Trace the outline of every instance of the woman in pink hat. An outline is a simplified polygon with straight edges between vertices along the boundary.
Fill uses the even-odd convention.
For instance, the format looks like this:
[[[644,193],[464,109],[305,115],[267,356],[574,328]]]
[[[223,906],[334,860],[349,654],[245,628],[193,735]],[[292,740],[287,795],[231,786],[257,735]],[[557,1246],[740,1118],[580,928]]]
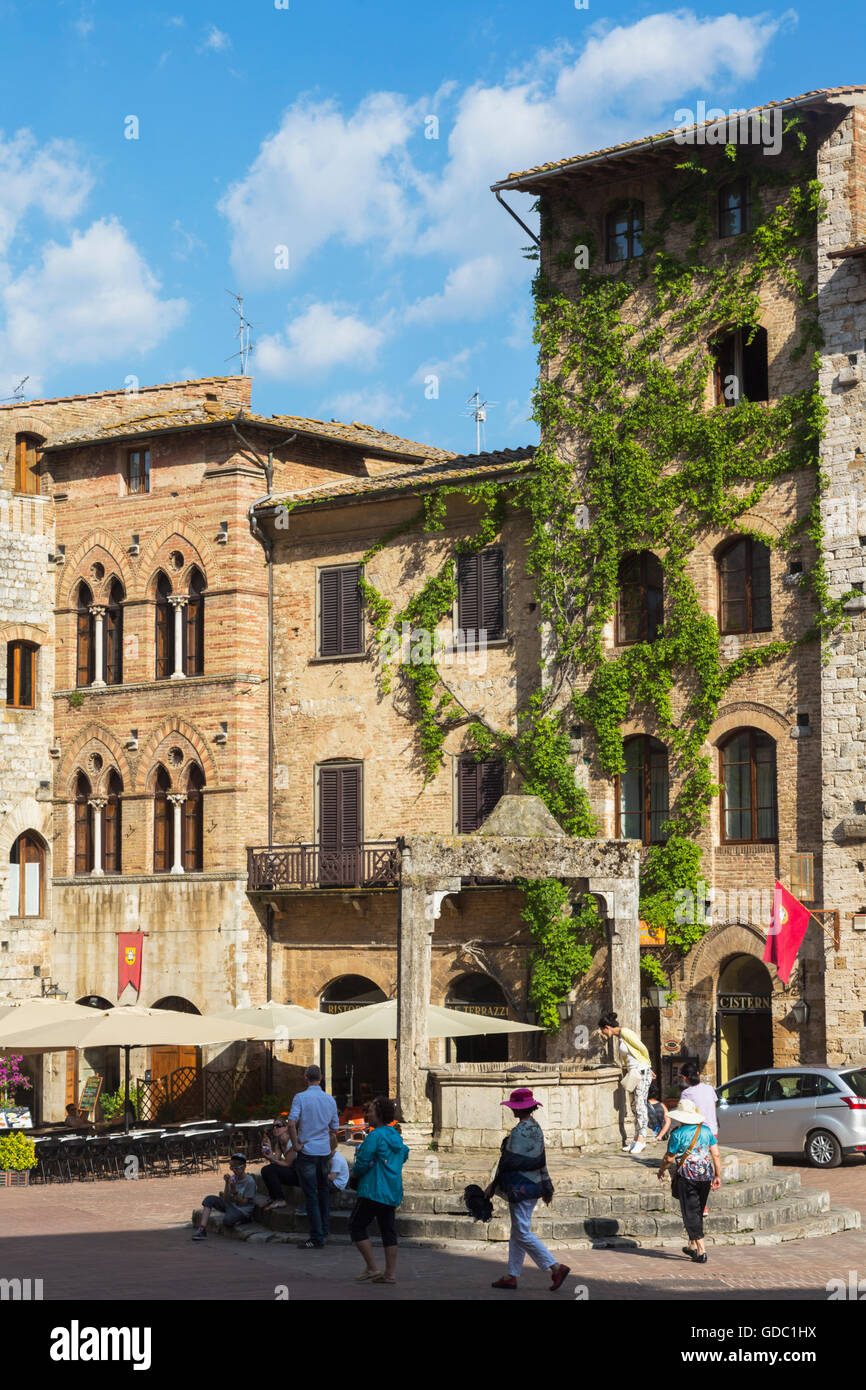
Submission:
[[[539,1196],[549,1206],[554,1190],[547,1171],[543,1131],[532,1115],[540,1105],[529,1088],[522,1087],[514,1090],[502,1104],[510,1108],[517,1118],[517,1123],[503,1142],[501,1156],[495,1175],[484,1195],[489,1201],[497,1189],[509,1202],[511,1221],[508,1268],[507,1274],[492,1283],[494,1288],[515,1289],[527,1254],[540,1269],[547,1269],[551,1275],[550,1292],[559,1289],[569,1272],[569,1267],[558,1263],[547,1248],[531,1231],[532,1215]]]

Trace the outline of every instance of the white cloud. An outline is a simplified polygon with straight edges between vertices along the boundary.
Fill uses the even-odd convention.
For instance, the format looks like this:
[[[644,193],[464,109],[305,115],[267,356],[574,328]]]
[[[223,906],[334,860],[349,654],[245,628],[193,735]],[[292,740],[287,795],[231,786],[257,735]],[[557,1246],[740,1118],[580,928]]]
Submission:
[[[232,266],[247,280],[267,280],[274,271],[275,247],[287,245],[293,271],[318,247],[332,238],[349,245],[376,242],[406,248],[415,218],[406,202],[406,183],[412,180],[404,149],[417,117],[403,98],[383,92],[364,99],[353,116],[345,118],[332,103],[298,103],[285,113],[279,129],[265,140],[246,176],[232,186],[219,205],[232,227]]]
[[[465,347],[446,359],[424,362],[416,371],[410,379],[413,384],[425,384],[425,379],[431,375],[435,375],[440,381],[444,379],[461,379],[466,376],[469,359],[476,348]]]
[[[231,45],[231,41],[228,35],[212,24],[208,30],[202,46],[205,49],[218,52],[228,49]]]
[[[22,219],[34,209],[56,221],[69,221],[80,211],[92,187],[92,177],[81,156],[72,142],[54,139],[39,147],[34,136],[27,130],[21,130],[7,140],[0,134],[0,186],[2,190],[0,201],[0,256],[6,253]]]
[[[419,300],[405,311],[406,321],[426,324],[457,319],[469,319],[481,317],[492,307],[508,279],[510,267],[506,260],[492,255],[483,255],[464,262],[448,273],[442,292]]]
[[[344,421],[356,420],[380,428],[388,428],[392,421],[407,418],[407,413],[387,387],[380,386],[367,391],[357,391],[341,393],[329,399],[329,408],[336,412],[336,417]]]
[[[55,364],[109,361],[128,353],[133,361],[162,341],[185,317],[187,305],[181,299],[161,300],[160,285],[117,219],[101,219],[82,232],[75,231],[67,245],[50,242],[43,248],[41,261],[5,284],[0,300],[5,314],[5,328],[0,338],[0,362],[8,373],[29,371],[34,378]]]
[[[277,377],[300,376],[326,372],[338,365],[346,365],[365,371],[374,365],[377,352],[387,336],[388,323],[377,326],[367,323],[351,313],[341,313],[339,305],[314,303],[303,313],[291,320],[283,334],[261,335],[256,343],[256,368],[264,375]]]

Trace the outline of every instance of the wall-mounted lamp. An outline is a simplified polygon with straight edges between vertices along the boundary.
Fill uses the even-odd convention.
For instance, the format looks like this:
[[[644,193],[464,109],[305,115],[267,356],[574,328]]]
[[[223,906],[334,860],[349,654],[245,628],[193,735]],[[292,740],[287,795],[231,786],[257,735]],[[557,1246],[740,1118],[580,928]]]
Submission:
[[[668,990],[666,987],[652,986],[647,989],[647,995],[650,1007],[656,1009],[661,1009],[666,1006],[666,1001]]]
[[[808,1023],[810,1013],[810,1006],[805,1000],[801,998],[792,1007],[791,1012],[795,1021],[800,1027]]]
[[[220,529],[215,538],[216,543],[224,545],[227,544],[228,538],[228,521],[222,521],[219,523]]]
[[[140,539],[139,534],[133,533],[131,539],[131,543],[128,549],[128,553],[132,556],[138,556],[140,553]]]
[[[564,1023],[570,1019],[573,1013],[573,1003],[569,1001],[564,1001],[557,1004],[557,1010],[561,1022]]]
[[[225,745],[227,742],[227,730],[228,726],[227,721],[221,721],[220,730],[214,737],[214,742],[219,745]]]
[[[130,751],[137,751],[139,746],[137,729],[131,729],[129,738],[125,742],[126,749]]]

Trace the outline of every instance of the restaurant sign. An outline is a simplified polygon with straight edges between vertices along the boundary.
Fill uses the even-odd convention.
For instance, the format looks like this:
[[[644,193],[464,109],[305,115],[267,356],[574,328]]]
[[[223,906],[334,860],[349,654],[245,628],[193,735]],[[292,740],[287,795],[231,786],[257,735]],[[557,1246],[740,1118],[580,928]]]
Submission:
[[[655,928],[642,919],[639,922],[639,946],[644,947],[661,946],[665,945],[666,937],[666,929],[662,927]]]
[[[339,1014],[367,1006],[364,1001],[348,1001],[332,1002],[328,1001],[321,1004],[321,1011],[330,1014]]]
[[[508,1019],[507,1005],[502,1004],[472,1004],[456,1002],[449,1002],[445,1005],[450,1009],[478,1016]]]
[[[719,994],[718,999],[718,1007],[720,1011],[737,1012],[766,1012],[771,1010],[771,996],[761,996],[753,994]]]

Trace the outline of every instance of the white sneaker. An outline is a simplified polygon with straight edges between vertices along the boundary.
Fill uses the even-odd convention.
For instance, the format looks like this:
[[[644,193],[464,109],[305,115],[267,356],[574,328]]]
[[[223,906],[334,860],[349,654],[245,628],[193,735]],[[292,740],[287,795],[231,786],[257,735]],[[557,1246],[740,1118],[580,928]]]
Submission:
[[[626,1154],[631,1153],[635,1140],[625,1144],[624,1144],[622,1148],[622,1153]]]
[[[646,1147],[646,1143],[642,1140],[638,1140],[633,1143],[630,1149],[630,1154],[640,1154]]]

